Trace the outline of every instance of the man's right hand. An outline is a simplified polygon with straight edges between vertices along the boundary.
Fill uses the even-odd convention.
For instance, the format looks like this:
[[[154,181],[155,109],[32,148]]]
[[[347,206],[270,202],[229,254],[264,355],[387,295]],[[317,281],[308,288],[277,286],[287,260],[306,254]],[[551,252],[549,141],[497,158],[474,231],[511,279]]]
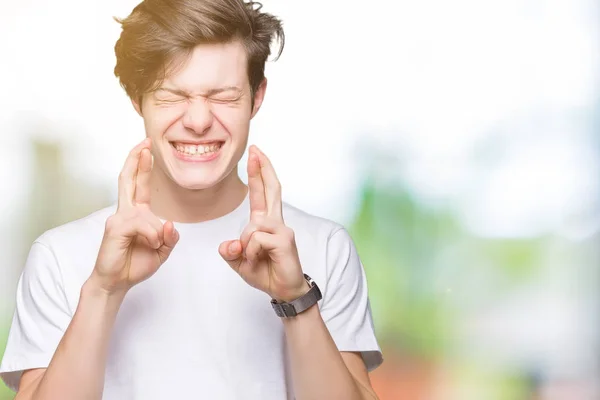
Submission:
[[[127,292],[133,286],[152,276],[167,259],[179,239],[179,235],[171,221],[163,223],[150,210],[150,179],[152,167],[151,140],[147,138],[133,149],[129,154],[119,178],[118,197],[118,207],[116,213],[107,219],[105,231],[94,270],[89,280],[96,287],[110,294]]]

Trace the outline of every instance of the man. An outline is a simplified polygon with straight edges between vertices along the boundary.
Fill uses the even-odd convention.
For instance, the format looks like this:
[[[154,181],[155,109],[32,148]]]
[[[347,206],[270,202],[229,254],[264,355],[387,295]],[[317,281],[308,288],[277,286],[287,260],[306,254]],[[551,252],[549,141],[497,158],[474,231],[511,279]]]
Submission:
[[[117,61],[115,72],[145,124],[146,138],[129,153],[119,178],[118,204],[47,232],[34,242],[18,285],[15,315],[0,372],[6,384],[18,391],[17,400],[144,399],[376,399],[367,372],[383,362],[373,330],[364,271],[350,237],[344,227],[282,203],[280,184],[268,157],[253,145],[249,149],[247,187],[239,178],[236,167],[247,145],[250,121],[259,110],[266,92],[264,65],[276,36],[284,46],[280,20],[241,0],[145,0],[122,23],[123,32],[115,47]]]

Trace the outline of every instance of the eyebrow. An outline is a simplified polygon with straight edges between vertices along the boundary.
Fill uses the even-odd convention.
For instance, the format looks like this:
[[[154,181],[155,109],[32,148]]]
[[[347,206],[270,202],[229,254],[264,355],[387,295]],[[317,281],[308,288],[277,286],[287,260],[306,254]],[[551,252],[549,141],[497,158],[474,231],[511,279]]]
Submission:
[[[212,89],[204,93],[203,96],[208,97],[224,92],[229,91],[234,91],[239,92],[243,91],[239,87],[235,86],[226,86],[224,87]],[[156,90],[156,92],[161,91],[165,91],[173,94],[179,96],[185,97],[189,97],[190,93],[184,90],[173,88],[165,87],[161,87]]]

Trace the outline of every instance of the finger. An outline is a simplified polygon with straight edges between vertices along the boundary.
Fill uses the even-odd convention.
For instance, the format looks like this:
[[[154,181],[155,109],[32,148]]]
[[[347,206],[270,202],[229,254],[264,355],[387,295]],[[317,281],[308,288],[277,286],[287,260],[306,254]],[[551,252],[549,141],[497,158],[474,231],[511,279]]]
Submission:
[[[253,233],[245,250],[245,256],[247,260],[251,263],[255,263],[259,257],[261,253],[272,250],[277,248],[278,242],[277,238],[275,235],[259,231]]]
[[[271,162],[266,155],[255,146],[254,147],[256,148],[260,164],[260,169],[262,178],[265,188],[265,195],[267,207],[267,215],[274,217],[280,220],[283,220],[282,209],[281,186]]]
[[[140,143],[132,149],[128,155],[122,170],[119,176],[118,191],[118,207],[133,206],[133,197],[135,189],[135,179],[137,172],[140,157],[142,149],[150,146],[150,139],[146,138]]]
[[[130,242],[134,240],[138,236],[142,237],[150,247],[157,249],[162,245],[161,236],[157,230],[147,221],[141,217],[125,218],[121,215],[117,213],[109,217],[106,222],[105,233],[110,236],[117,238],[124,238]]]
[[[158,249],[158,253],[162,263],[164,263],[172,252],[180,237],[178,232],[175,228],[173,222],[167,221],[163,226],[163,230],[164,242],[162,246]]]
[[[134,202],[137,204],[150,204],[150,180],[152,168],[152,156],[150,150],[146,147],[141,150],[135,183],[135,189]]]
[[[260,164],[258,154],[254,151],[252,146],[249,153],[247,173],[248,171],[248,178],[249,194],[251,215],[251,219],[257,215],[265,215],[267,212],[267,207],[265,195],[265,190],[262,176],[260,170]]]
[[[246,248],[250,239],[250,238],[254,232],[258,229],[257,225],[252,222],[250,222],[244,229],[241,234],[239,240],[242,247],[242,248]]]
[[[148,246],[154,249],[159,249],[163,244],[160,238],[163,235],[157,231],[158,230],[145,220],[141,218],[136,218],[136,219],[126,224],[129,228],[127,233],[132,236],[138,235],[145,240]]]
[[[280,222],[273,219],[265,216],[259,215],[245,227],[240,236],[240,242],[242,243],[242,247],[245,248],[249,242],[250,238],[255,231],[262,231],[268,233],[275,234],[279,231],[284,227]]]
[[[232,240],[221,243],[218,250],[222,258],[237,272],[238,272],[240,266],[243,259],[242,254],[242,248],[241,243],[237,240]]]
[[[137,231],[138,235],[146,239],[148,246],[154,249],[157,250],[163,245],[162,235],[163,236],[161,231],[159,231],[149,223],[147,221],[141,220],[137,227]]]
[[[138,207],[140,217],[147,221],[148,223],[156,229],[159,234],[159,239],[163,244],[165,239],[164,234],[164,225],[160,219],[148,208],[144,207]]]

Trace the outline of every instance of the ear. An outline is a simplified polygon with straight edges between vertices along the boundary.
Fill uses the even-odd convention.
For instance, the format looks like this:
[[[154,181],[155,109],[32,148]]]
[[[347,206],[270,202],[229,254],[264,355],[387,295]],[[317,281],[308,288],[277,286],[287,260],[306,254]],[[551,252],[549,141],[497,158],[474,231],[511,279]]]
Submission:
[[[131,97],[131,101],[133,106],[137,113],[141,116],[143,116],[142,113],[141,108],[141,104],[136,101],[132,98]],[[142,100],[141,98],[140,101]]]
[[[258,87],[258,88],[254,95],[254,104],[252,112],[251,119],[257,114],[262,104],[266,92],[267,84],[267,80],[265,77],[263,80]]]

